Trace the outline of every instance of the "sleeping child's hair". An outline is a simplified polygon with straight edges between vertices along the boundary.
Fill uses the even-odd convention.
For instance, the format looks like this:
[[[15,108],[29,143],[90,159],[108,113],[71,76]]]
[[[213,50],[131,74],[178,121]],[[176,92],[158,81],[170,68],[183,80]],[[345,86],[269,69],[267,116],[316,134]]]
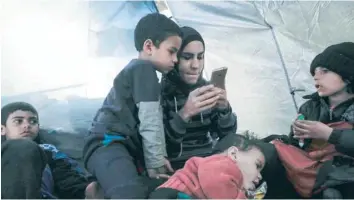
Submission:
[[[213,153],[222,153],[228,150],[229,147],[233,146],[238,148],[238,150],[243,151],[247,151],[254,147],[259,148],[262,152],[262,150],[259,146],[260,144],[261,143],[256,140],[250,139],[247,137],[242,135],[236,134],[230,134],[226,136],[221,140],[217,143],[213,149]]]

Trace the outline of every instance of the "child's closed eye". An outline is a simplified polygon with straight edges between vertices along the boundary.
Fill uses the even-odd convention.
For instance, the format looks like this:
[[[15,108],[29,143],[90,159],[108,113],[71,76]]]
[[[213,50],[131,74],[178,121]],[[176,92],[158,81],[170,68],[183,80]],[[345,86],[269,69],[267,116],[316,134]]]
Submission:
[[[262,165],[261,167],[261,164],[257,163],[257,165],[256,163],[257,169],[261,169]]]
[[[263,168],[263,164],[259,161],[257,161],[256,164],[257,169],[261,170]]]

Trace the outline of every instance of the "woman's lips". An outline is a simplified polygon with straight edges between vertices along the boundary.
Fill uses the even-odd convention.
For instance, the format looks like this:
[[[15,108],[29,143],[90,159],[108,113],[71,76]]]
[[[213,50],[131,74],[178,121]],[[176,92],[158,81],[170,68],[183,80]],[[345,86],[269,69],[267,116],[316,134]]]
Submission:
[[[187,74],[185,75],[189,78],[198,78],[199,76],[199,74]]]

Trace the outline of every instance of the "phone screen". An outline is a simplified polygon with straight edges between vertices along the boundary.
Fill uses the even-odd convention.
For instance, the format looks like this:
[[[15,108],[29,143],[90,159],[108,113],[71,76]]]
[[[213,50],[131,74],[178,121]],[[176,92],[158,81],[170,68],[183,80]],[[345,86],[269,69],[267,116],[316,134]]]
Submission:
[[[223,89],[225,89],[225,80],[228,68],[226,67],[222,67],[224,68],[221,68],[213,70],[210,82],[216,87]]]

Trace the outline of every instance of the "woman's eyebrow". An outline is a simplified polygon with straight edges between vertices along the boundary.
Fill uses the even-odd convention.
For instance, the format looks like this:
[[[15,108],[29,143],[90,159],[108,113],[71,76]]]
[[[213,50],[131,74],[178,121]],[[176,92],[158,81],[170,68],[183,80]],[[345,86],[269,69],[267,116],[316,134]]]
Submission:
[[[181,54],[186,55],[193,56],[195,54],[188,52],[184,52]]]
[[[188,52],[184,52],[181,54],[190,55],[196,55],[194,53]],[[197,55],[201,55],[204,54],[204,51],[202,52],[197,53]]]

